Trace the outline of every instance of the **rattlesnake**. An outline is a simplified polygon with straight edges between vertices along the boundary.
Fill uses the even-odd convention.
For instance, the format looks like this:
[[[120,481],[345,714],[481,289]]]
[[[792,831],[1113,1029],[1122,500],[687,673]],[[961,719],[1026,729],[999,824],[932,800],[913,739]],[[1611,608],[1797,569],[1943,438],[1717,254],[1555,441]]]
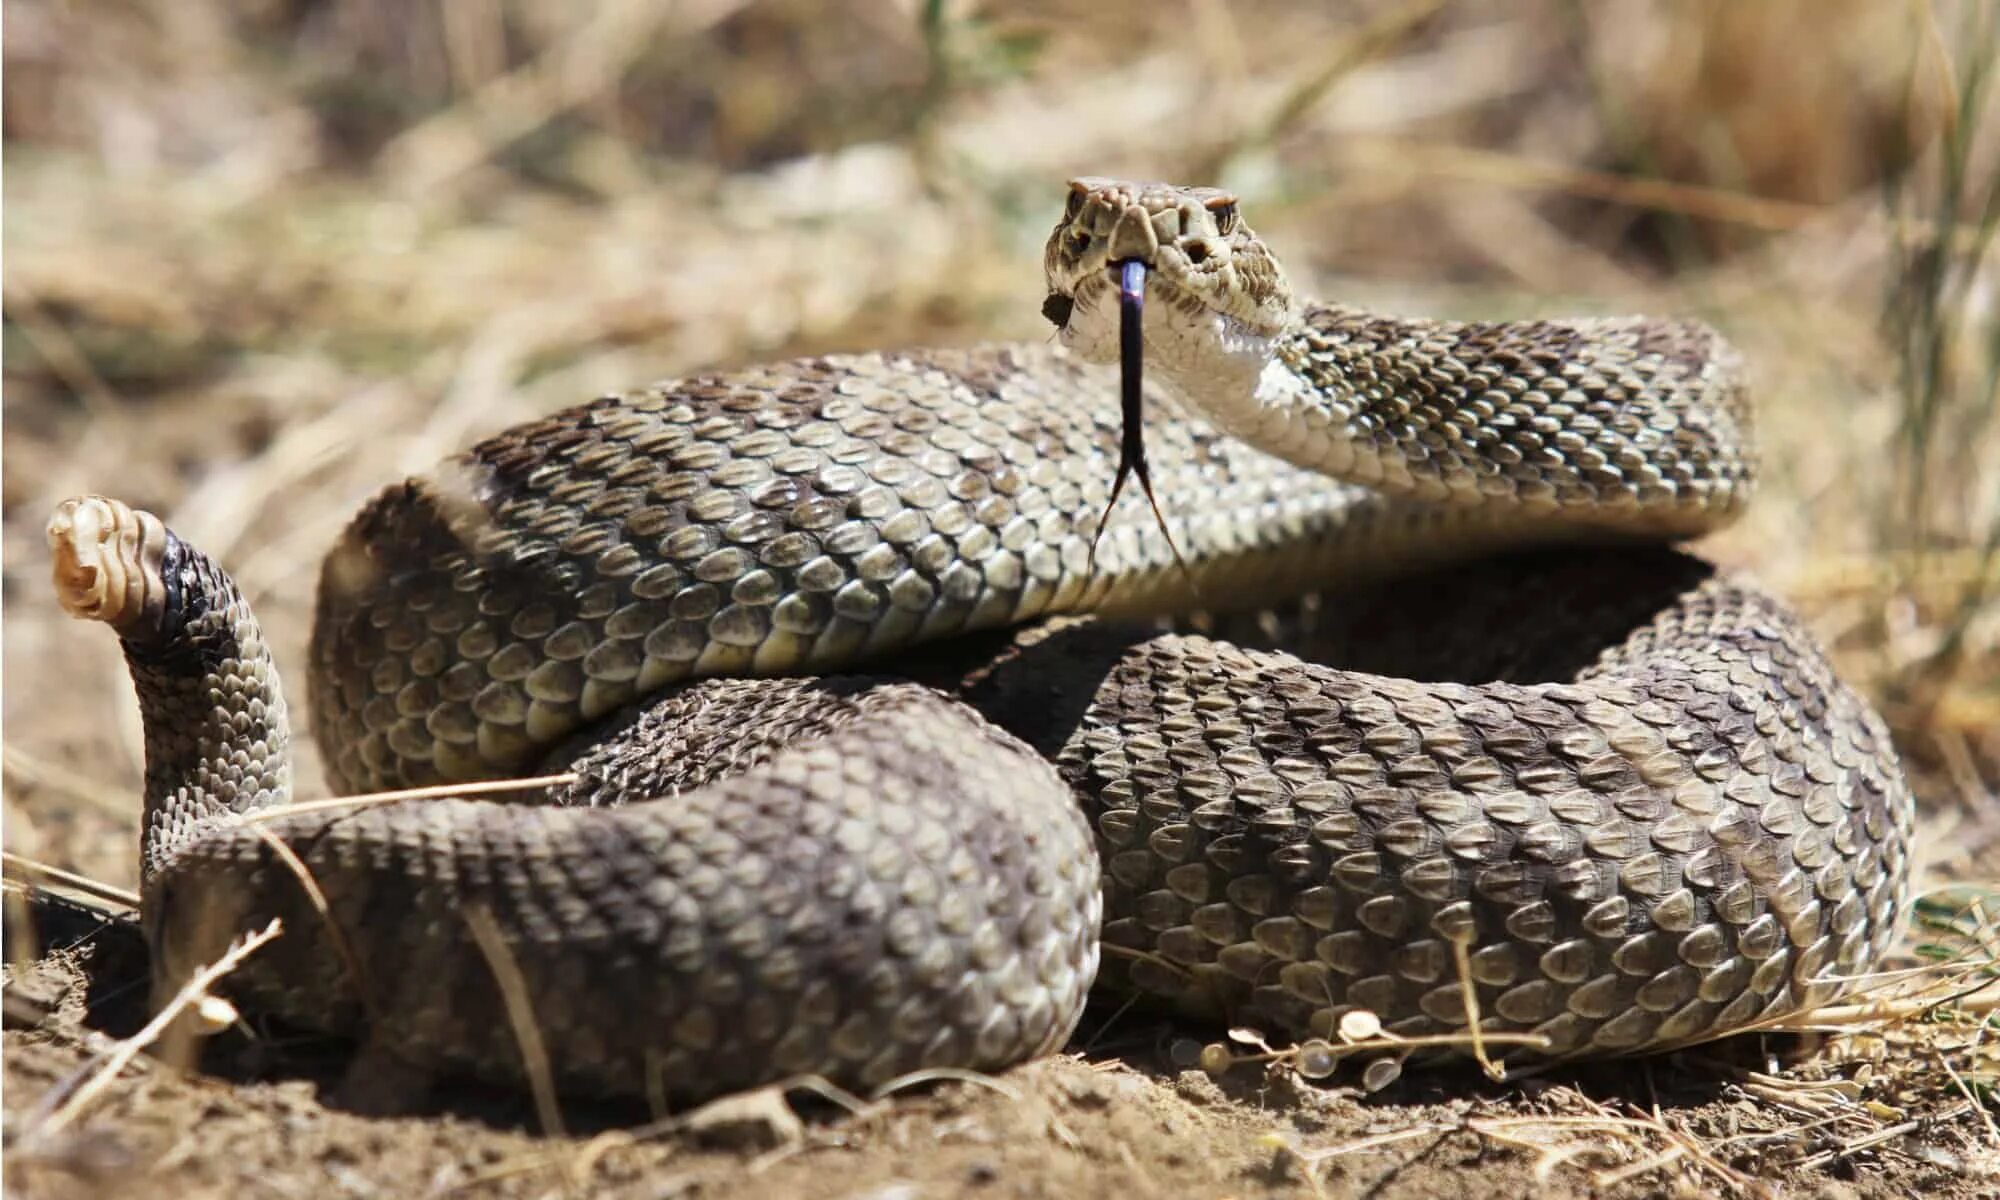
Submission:
[[[284,1018],[363,1039],[363,1059],[519,1082],[525,1012],[562,1088],[692,1100],[800,1073],[867,1088],[921,1067],[999,1068],[1063,1044],[1103,959],[1102,983],[1286,1037],[1337,1039],[1350,1012],[1369,1011],[1392,1038],[1461,1033],[1473,1010],[1509,1059],[1639,1052],[1706,1039],[1830,998],[1885,950],[1905,891],[1912,808],[1885,730],[1778,601],[1658,542],[1706,532],[1738,512],[1753,482],[1749,413],[1732,351],[1704,326],[1643,318],[1461,324],[1297,302],[1276,260],[1223,191],[1079,179],[1044,259],[1059,343],[815,358],[660,384],[510,429],[372,501],[326,560],[308,686],[314,736],[341,791],[569,770],[537,803],[455,797],[242,820],[291,796],[287,712],[261,632],[224,571],[149,515],[98,497],[68,502],[50,524],[63,604],[120,632],[146,717],[145,913],[160,990],[274,915],[287,930],[227,981],[233,995]],[[1128,393],[1127,432],[1143,399],[1161,527],[1137,500],[1105,512],[1120,422],[1105,362],[1118,357],[1120,276],[1146,298],[1145,362],[1168,386]],[[1118,620],[1192,610],[1253,613],[1168,633]],[[288,846],[325,900],[323,915],[272,843]]]

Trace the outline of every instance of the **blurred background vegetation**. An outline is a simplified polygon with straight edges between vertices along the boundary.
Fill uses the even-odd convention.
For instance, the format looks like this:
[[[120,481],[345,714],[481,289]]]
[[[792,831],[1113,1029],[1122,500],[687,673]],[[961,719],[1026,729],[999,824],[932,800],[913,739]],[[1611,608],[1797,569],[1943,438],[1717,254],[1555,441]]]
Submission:
[[[1528,0],[1500,5],[1410,0],[843,0],[604,0],[9,0],[5,21],[5,695],[8,834],[23,851],[129,882],[140,743],[114,645],[59,621],[43,582],[40,524],[61,495],[101,489],[152,508],[239,573],[289,664],[300,664],[317,560],[360,500],[386,482],[521,417],[664,376],[794,353],[1042,336],[1038,256],[1069,174],[1089,172],[1228,184],[1309,293],[1445,316],[1644,310],[1704,315],[1746,349],[1764,422],[1767,485],[1748,519],[1705,549],[1754,571],[1802,604],[1849,674],[1885,706],[1951,854],[1974,855],[2000,837],[1991,797],[2000,773],[2000,428],[2000,281],[1990,249],[2000,212],[1996,7],[1987,0]]]

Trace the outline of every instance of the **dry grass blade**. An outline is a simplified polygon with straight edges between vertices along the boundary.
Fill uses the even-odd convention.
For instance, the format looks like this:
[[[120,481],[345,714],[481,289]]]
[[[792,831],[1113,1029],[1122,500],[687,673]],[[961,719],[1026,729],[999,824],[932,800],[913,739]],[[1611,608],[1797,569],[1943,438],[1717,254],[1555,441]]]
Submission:
[[[43,359],[60,375],[83,404],[96,415],[106,415],[117,409],[118,397],[61,325],[49,319],[40,303],[26,288],[8,287],[5,302],[8,320],[18,325],[35,345]]]
[[[524,1070],[532,1091],[541,1127],[546,1135],[564,1137],[564,1125],[556,1094],[550,1060],[523,975],[490,909],[476,902],[465,907],[463,916],[497,984],[522,1057]]]
[[[130,820],[137,809],[128,793],[61,765],[43,760],[14,746],[7,746],[0,756],[0,765],[10,786],[17,781],[25,781],[39,788],[47,788],[71,798],[85,802],[108,816],[123,820]]]
[[[383,154],[411,191],[421,192],[437,186],[478,164],[499,148],[530,133],[563,112],[585,102],[592,94],[617,82],[665,20],[673,17],[686,35],[709,27],[741,6],[743,0],[712,0],[697,4],[659,5],[628,0],[603,5],[589,22],[527,64],[482,86],[463,106],[435,116],[401,135]]]
[[[1609,1190],[1648,1174],[1683,1165],[1695,1175],[1692,1183],[1706,1194],[1740,1194],[1762,1200],[1777,1200],[1777,1187],[1744,1173],[1715,1157],[1698,1139],[1666,1123],[1656,1115],[1624,1116],[1607,1113],[1600,1115],[1470,1119],[1466,1127],[1494,1141],[1526,1151],[1535,1157],[1537,1178],[1547,1180],[1557,1170],[1586,1157],[1621,1161],[1619,1166],[1589,1171],[1593,1188]]]
[[[1355,139],[1345,148],[1352,156],[1352,166],[1496,185],[1510,189],[1553,192],[1606,201],[1636,209],[1667,212],[1775,232],[1797,230],[1834,215],[1834,210],[1824,206],[1779,200],[1728,189],[1610,173],[1503,152],[1399,139]],[[1976,238],[1977,229],[1955,225],[1949,231],[1959,240]]]
[[[1803,1170],[1813,1170],[1830,1163],[1882,1145],[1915,1132],[1927,1123],[1921,1119],[1912,1119],[1877,1130],[1869,1134],[1800,1161],[1797,1166]],[[1974,1107],[1968,1105],[1939,1115],[1938,1120],[1952,1120]]]
[[[1361,65],[1387,51],[1443,6],[1441,0],[1407,0],[1387,8],[1337,42],[1319,67],[1310,76],[1290,89],[1259,127],[1231,141],[1209,161],[1196,164],[1193,176],[1204,180],[1226,177],[1231,162],[1269,147],[1325,98],[1335,85]]]
[[[890,1079],[870,1092],[871,1100],[882,1100],[899,1092],[929,1083],[943,1081],[960,1082],[984,1088],[1006,1097],[1018,1103],[1024,1098],[1019,1090],[990,1074],[964,1069],[939,1067],[918,1070]]]
[[[247,824],[258,824],[301,814],[357,808],[421,799],[453,798],[507,793],[561,786],[574,782],[578,776],[566,773],[517,779],[434,785],[270,806],[247,813],[240,819]]]
[[[1263,1135],[1259,1140],[1260,1144],[1283,1153],[1300,1163],[1307,1182],[1319,1196],[1324,1194],[1320,1177],[1322,1165],[1335,1158],[1377,1149],[1424,1137],[1448,1134],[1461,1127],[1453,1125],[1423,1124],[1412,1128],[1360,1138],[1317,1149],[1307,1149],[1300,1146],[1288,1136],[1274,1132]]]
[[[309,868],[291,847],[270,831],[253,825],[253,831],[295,878],[321,921],[348,975],[360,1004],[373,1021],[379,1021],[381,1014],[375,999],[375,993],[365,962],[355,950],[345,930],[335,916],[323,890]]]
[[[1465,941],[1454,938],[1451,942],[1466,1022],[1466,1028],[1472,1054],[1486,1075],[1496,1082],[1505,1081],[1506,1068],[1490,1058],[1487,1051],[1475,981],[1472,976],[1468,946]]]
[[[750,1091],[725,1096],[680,1114],[662,1117],[643,1125],[606,1132],[591,1138],[574,1150],[559,1148],[506,1158],[463,1179],[443,1186],[430,1193],[434,1197],[456,1195],[488,1184],[543,1170],[558,1170],[571,1188],[586,1187],[599,1164],[611,1153],[643,1145],[680,1132],[727,1120],[741,1120],[745,1115],[767,1117],[787,1146],[802,1145],[805,1130],[783,1100],[787,1091],[804,1089],[847,1110],[850,1116],[860,1118],[881,1110],[882,1104],[868,1102],[818,1076],[800,1076]]]
[[[5,851],[0,851],[0,861],[10,871],[25,875],[35,882],[59,885],[136,911],[141,905],[141,898],[137,893]]]
[[[161,1010],[140,1031],[121,1041],[105,1056],[95,1073],[76,1089],[45,1121],[21,1133],[24,1141],[45,1140],[69,1125],[145,1047],[157,1040],[184,1011],[208,997],[210,988],[260,947],[279,936],[283,927],[275,918],[261,930],[237,939],[217,961],[196,971]]]

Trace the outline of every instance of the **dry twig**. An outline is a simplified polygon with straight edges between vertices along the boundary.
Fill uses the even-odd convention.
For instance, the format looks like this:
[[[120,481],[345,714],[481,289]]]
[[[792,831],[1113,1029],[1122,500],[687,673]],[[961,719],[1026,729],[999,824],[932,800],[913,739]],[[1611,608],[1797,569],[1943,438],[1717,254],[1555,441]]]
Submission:
[[[217,961],[196,971],[147,1025],[130,1037],[122,1040],[104,1057],[96,1072],[74,1091],[48,1118],[23,1134],[24,1139],[46,1140],[70,1124],[146,1046],[157,1040],[184,1011],[209,997],[209,989],[257,949],[280,935],[283,926],[275,918],[261,930],[236,940]]]

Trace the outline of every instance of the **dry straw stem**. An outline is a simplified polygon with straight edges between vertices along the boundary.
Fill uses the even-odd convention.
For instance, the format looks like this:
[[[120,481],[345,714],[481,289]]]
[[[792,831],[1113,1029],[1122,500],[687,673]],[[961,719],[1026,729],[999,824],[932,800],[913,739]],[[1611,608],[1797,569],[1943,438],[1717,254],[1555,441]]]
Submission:
[[[1375,1149],[1420,1137],[1446,1134],[1454,1131],[1461,1126],[1443,1124],[1426,1124],[1409,1129],[1376,1135],[1315,1150],[1305,1150],[1283,1135],[1272,1133],[1260,1139],[1265,1145],[1285,1151],[1302,1162],[1312,1166],[1334,1157]]]
[[[1610,202],[1632,208],[1729,223],[1773,233],[1797,230],[1836,215],[1837,207],[1771,198],[1724,188],[1623,175],[1501,151],[1393,137],[1352,137],[1342,143],[1347,171],[1453,179],[1522,191],[1552,192]],[[1949,229],[1955,245],[1972,247],[1982,235],[1978,228],[1960,222]],[[1864,215],[1878,227],[1887,228],[1893,219],[1872,209]],[[1928,233],[1941,226],[1913,217],[1903,224]]]
[[[344,929],[334,915],[324,892],[309,868],[291,847],[268,830],[252,825],[252,830],[295,877],[325,928],[336,952],[340,957],[360,1003],[372,1023],[380,1024],[381,1013],[375,1002],[374,992],[364,960],[357,954]]]
[[[1267,118],[1256,129],[1223,145],[1211,158],[1196,165],[1189,178],[1212,179],[1227,177],[1230,164],[1249,154],[1267,149],[1315,108],[1349,73],[1391,50],[1425,20],[1443,7],[1442,0],[1410,0],[1389,7],[1335,43],[1318,69],[1286,93]]]
[[[1831,1162],[1883,1145],[1896,1139],[1918,1131],[1928,1124],[1942,1123],[1957,1119],[1976,1105],[1969,1103],[1931,1116],[1911,1119],[1892,1126],[1888,1126],[1851,1141],[1801,1160],[1796,1165],[1799,1170],[1814,1170]]]
[[[653,37],[667,18],[674,18],[677,32],[683,39],[706,30],[744,6],[744,0],[699,0],[695,3],[663,5],[632,0],[603,4],[594,17],[523,65],[484,84],[463,102],[402,133],[383,150],[383,161],[409,192],[427,192],[491,158],[496,152],[615,84],[649,47]]]
[[[6,296],[7,320],[17,325],[51,369],[73,393],[92,416],[101,417],[116,410],[119,398],[93,366],[90,359],[60,323],[50,318],[36,298],[26,287],[10,288]]]
[[[807,1091],[842,1108],[858,1120],[883,1110],[880,1099],[871,1103],[819,1076],[800,1076],[750,1091],[723,1096],[681,1114],[666,1115],[644,1125],[602,1132],[575,1149],[565,1147],[538,1151],[507,1159],[434,1191],[432,1197],[452,1196],[490,1184],[544,1170],[557,1170],[571,1190],[587,1185],[600,1162],[612,1152],[660,1140],[677,1133],[748,1118],[765,1120],[779,1135],[780,1149],[753,1161],[748,1169],[752,1174],[777,1161],[776,1154],[792,1152],[804,1146],[805,1127],[784,1101],[785,1094],[794,1090]]]
[[[1688,1171],[1704,1194],[1741,1194],[1764,1200],[1776,1200],[1778,1189],[1729,1166],[1697,1138],[1668,1124],[1659,1113],[1622,1116],[1563,1088],[1557,1093],[1594,1110],[1588,1116],[1476,1117],[1455,1125],[1432,1123],[1311,1149],[1301,1147],[1283,1134],[1267,1134],[1262,1143],[1281,1150],[1298,1161],[1315,1194],[1325,1195],[1319,1177],[1321,1165],[1333,1158],[1373,1150],[1423,1137],[1442,1137],[1462,1130],[1533,1155],[1535,1177],[1546,1185],[1557,1170],[1592,1157],[1618,1165],[1588,1171],[1592,1187],[1606,1192],[1657,1172]]]
[[[130,820],[132,809],[127,793],[62,765],[47,761],[14,746],[7,746],[0,754],[0,772],[9,787],[24,781],[36,787],[52,790],[68,798],[84,802],[108,816],[121,820]]]
[[[1247,1063],[1264,1062],[1283,1063],[1307,1078],[1316,1078],[1327,1072],[1305,1069],[1305,1056],[1324,1057],[1329,1066],[1341,1058],[1362,1052],[1383,1051],[1404,1056],[1421,1048],[1466,1047],[1488,1077],[1497,1082],[1507,1079],[1507,1065],[1488,1056],[1488,1045],[1516,1045],[1539,1049],[1549,1046],[1546,1035],[1485,1030],[1465,943],[1453,942],[1466,1026],[1465,1032],[1410,1037],[1383,1033],[1377,1016],[1366,1010],[1351,1010],[1340,1026],[1338,1044],[1317,1037],[1283,1049],[1273,1049],[1260,1031],[1242,1026],[1228,1031],[1231,1040],[1258,1047],[1260,1054],[1238,1055],[1217,1042],[1203,1051],[1203,1060],[1216,1062],[1216,1072]]]
[[[151,1021],[134,1035],[117,1043],[92,1076],[43,1122],[22,1134],[24,1140],[49,1138],[70,1124],[146,1046],[157,1040],[185,1010],[209,997],[209,989],[260,947],[279,936],[283,925],[275,918],[262,929],[237,940],[214,963],[197,970]]]
[[[245,824],[257,824],[300,814],[372,806],[410,800],[462,797],[533,790],[566,785],[578,779],[572,772],[535,777],[425,786],[278,805],[255,810],[241,817]]]
[[[1966,943],[1961,951],[1948,958],[1901,969],[1879,971],[1851,977],[1833,977],[1828,981],[1858,984],[1838,1002],[1752,1024],[1747,1030],[1769,1032],[1884,1032],[1913,1022],[1965,1017],[1982,1018],[2000,1006],[2000,928],[1976,894],[1953,914],[1971,920],[1971,927],[1952,932]],[[1981,889],[1980,883],[1968,881],[1953,884],[1944,894],[1961,889]],[[1912,904],[1921,905],[1941,893],[1930,891],[1916,897]]]
[[[767,1122],[778,1136],[779,1146],[751,1160],[746,1170],[753,1175],[806,1148],[807,1129],[784,1100],[788,1092],[807,1092],[844,1110],[851,1122],[864,1121],[889,1111],[888,1100],[897,1093],[934,1082],[957,1082],[990,1090],[1018,1104],[1028,1100],[1022,1091],[993,1076],[970,1070],[935,1068],[912,1072],[884,1082],[864,1099],[818,1075],[798,1076],[747,1092],[721,1097],[683,1113],[664,1116],[644,1125],[601,1133],[576,1148],[543,1150],[502,1161],[432,1193],[437,1197],[455,1195],[489,1184],[544,1170],[557,1170],[570,1189],[586,1187],[600,1163],[612,1153],[726,1121],[757,1119]],[[1082,1140],[1050,1114],[1051,1132],[1075,1149]]]
[[[1466,1128],[1494,1141],[1533,1154],[1535,1178],[1546,1183],[1557,1169],[1590,1157],[1613,1159],[1621,1165],[1589,1171],[1592,1186],[1607,1191],[1651,1173],[1680,1165],[1692,1171],[1697,1186],[1769,1200],[1780,1195],[1776,1186],[1747,1175],[1719,1159],[1697,1138],[1667,1123],[1658,1113],[1624,1117],[1604,1109],[1600,1115],[1469,1119]],[[1653,1149],[1655,1142],[1665,1142],[1664,1149]]]
[[[522,1057],[525,1073],[535,1100],[539,1120],[545,1134],[558,1137],[565,1136],[560,1107],[557,1103],[549,1055],[534,1013],[526,982],[490,909],[482,903],[472,903],[464,909],[464,918],[499,988]]]
[[[1494,1062],[1487,1054],[1478,1001],[1476,987],[1472,979],[1467,945],[1465,941],[1455,938],[1451,942],[1459,980],[1468,1037],[1473,1055],[1486,1075],[1496,1083],[1506,1079],[1506,1068]]]
[[[142,904],[139,894],[88,877],[6,851],[0,851],[0,861],[11,872],[27,876],[35,882],[56,885],[86,894],[94,898],[135,910]]]

